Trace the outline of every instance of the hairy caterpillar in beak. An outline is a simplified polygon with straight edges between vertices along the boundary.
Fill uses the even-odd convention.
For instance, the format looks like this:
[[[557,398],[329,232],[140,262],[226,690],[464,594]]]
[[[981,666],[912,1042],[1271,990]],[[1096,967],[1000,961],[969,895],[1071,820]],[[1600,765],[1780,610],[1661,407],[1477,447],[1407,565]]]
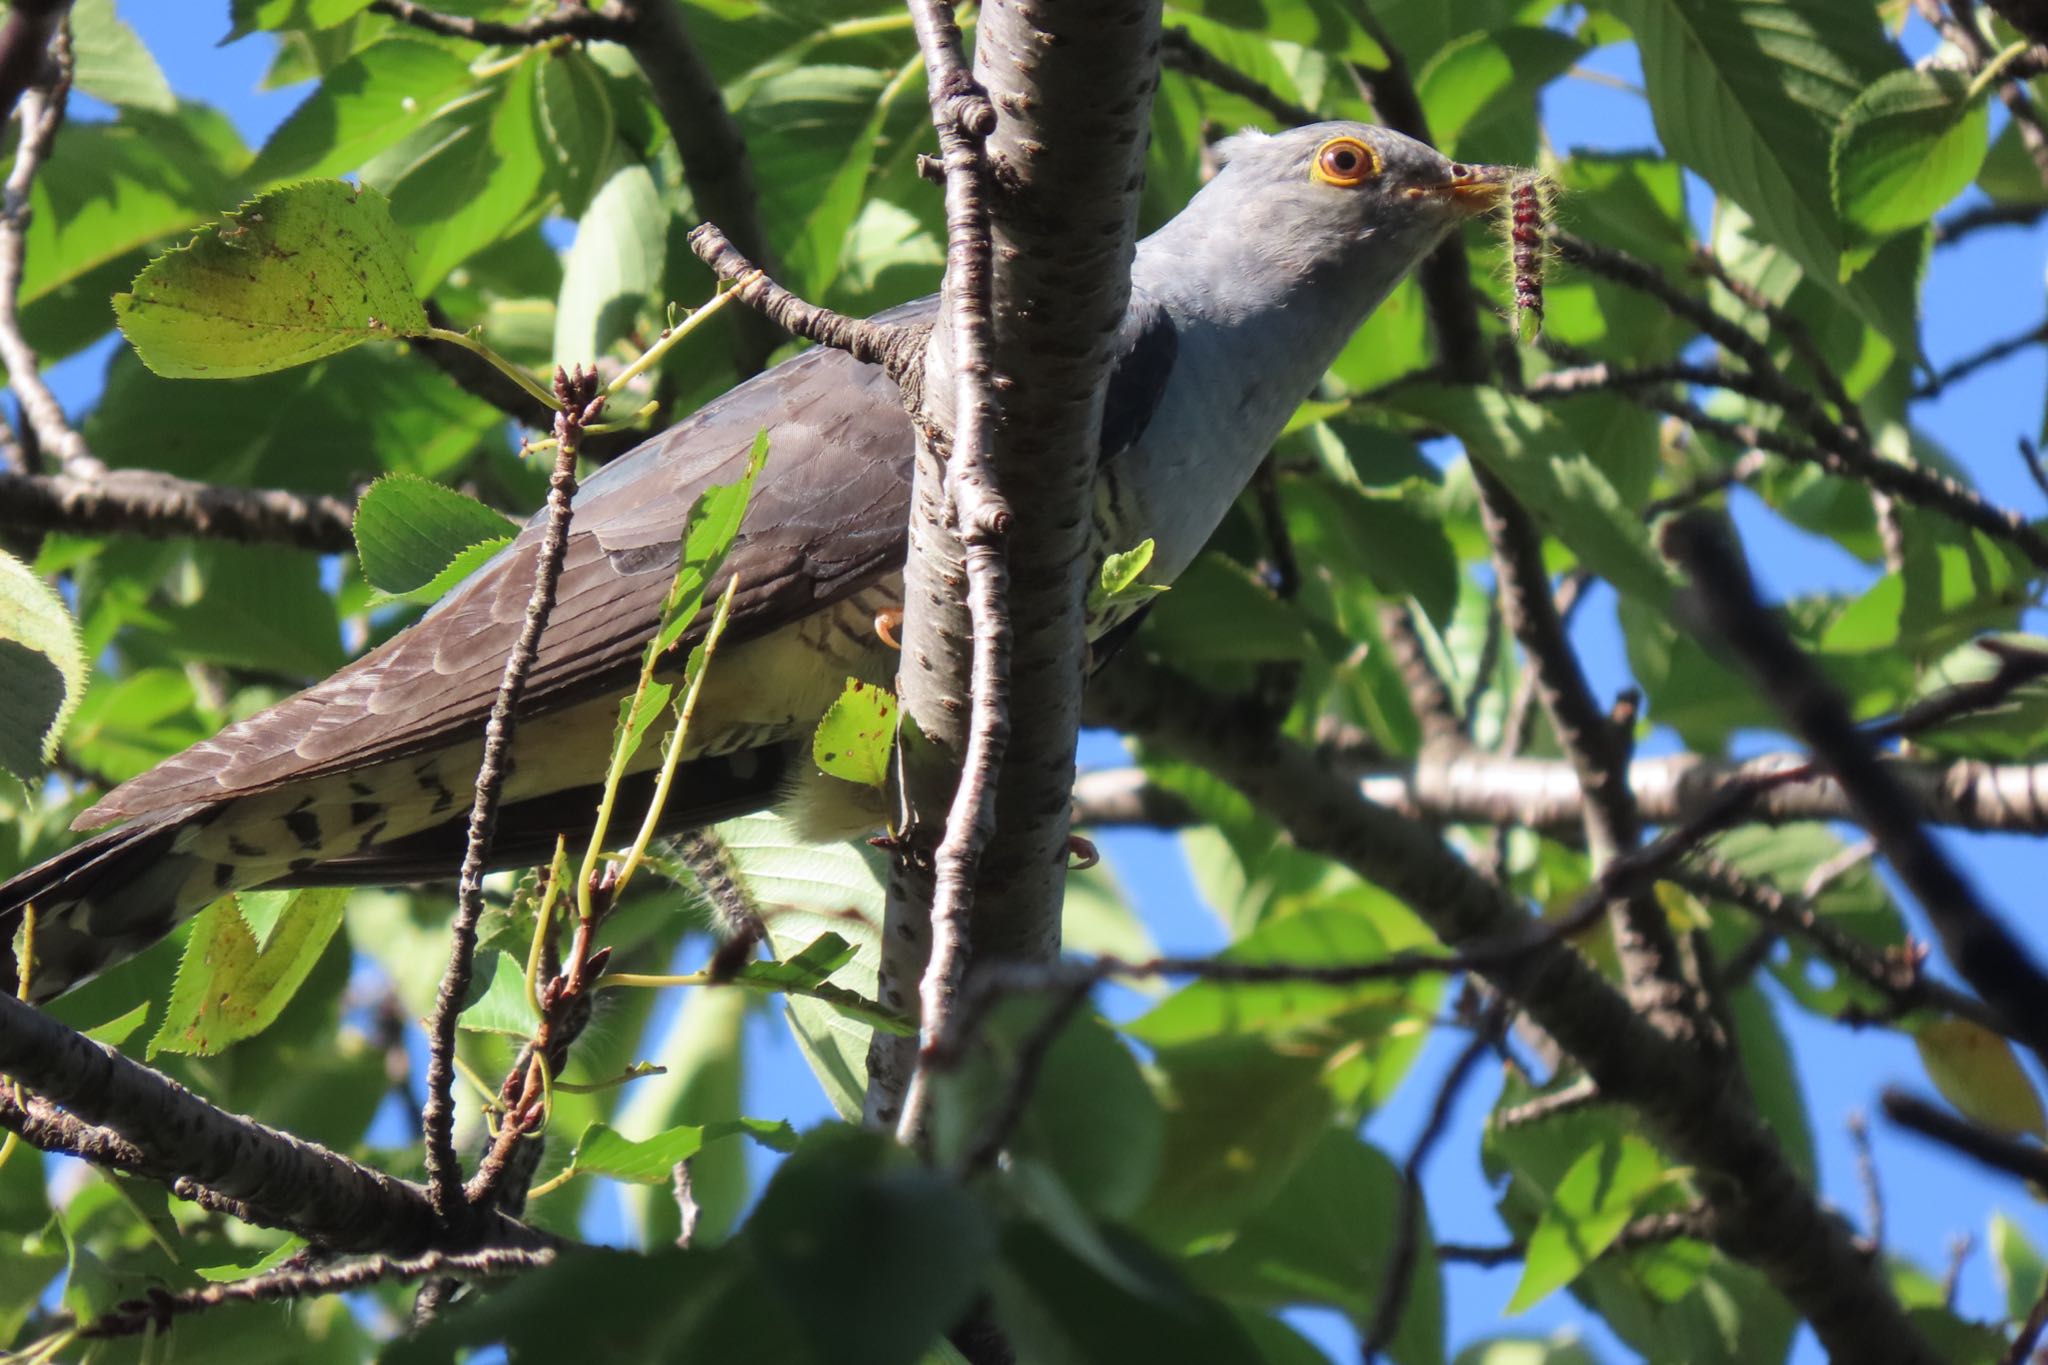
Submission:
[[[1518,341],[1532,342],[1540,335],[1543,322],[1543,275],[1546,263],[1547,234],[1554,204],[1555,183],[1541,173],[1532,172],[1516,177],[1509,189],[1508,210],[1501,221],[1506,229],[1512,288],[1512,330]]]

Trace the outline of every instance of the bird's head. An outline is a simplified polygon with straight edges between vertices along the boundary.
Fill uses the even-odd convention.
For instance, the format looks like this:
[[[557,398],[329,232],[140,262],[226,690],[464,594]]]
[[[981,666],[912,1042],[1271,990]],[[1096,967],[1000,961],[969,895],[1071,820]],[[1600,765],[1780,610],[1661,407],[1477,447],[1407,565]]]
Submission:
[[[1236,232],[1262,238],[1261,253],[1299,275],[1322,279],[1343,278],[1377,298],[1461,221],[1498,205],[1510,186],[1512,168],[1454,163],[1426,144],[1382,127],[1339,120],[1309,125],[1278,134],[1244,133],[1225,140],[1216,147],[1223,168],[1196,199],[1224,206]]]

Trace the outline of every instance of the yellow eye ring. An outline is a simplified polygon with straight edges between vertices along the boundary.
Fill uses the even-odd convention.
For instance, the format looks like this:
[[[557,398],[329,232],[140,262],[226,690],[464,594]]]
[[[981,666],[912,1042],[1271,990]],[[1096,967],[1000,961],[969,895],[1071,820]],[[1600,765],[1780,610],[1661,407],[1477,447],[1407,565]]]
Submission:
[[[1330,139],[1319,148],[1312,162],[1311,179],[1340,188],[1352,188],[1379,174],[1381,167],[1380,159],[1370,146],[1356,138],[1346,136]]]

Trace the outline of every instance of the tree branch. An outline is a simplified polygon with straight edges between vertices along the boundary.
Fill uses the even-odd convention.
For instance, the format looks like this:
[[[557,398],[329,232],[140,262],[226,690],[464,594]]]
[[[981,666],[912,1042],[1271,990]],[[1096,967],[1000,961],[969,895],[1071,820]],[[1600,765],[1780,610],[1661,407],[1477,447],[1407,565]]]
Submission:
[[[1761,1270],[1813,1326],[1824,1347],[1838,1358],[1881,1364],[1937,1360],[1842,1220],[1819,1205],[1739,1086],[1727,1085],[1722,1069],[1704,1065],[1701,1052],[1652,1029],[1600,975],[1567,945],[1550,943],[1484,973],[1582,1066],[1606,1099],[1632,1105],[1678,1160],[1695,1165],[1715,1213],[1717,1245]],[[1294,741],[1239,725],[1233,713],[1187,680],[1162,674],[1125,655],[1099,678],[1092,697],[1098,717],[1207,768],[1244,793],[1303,849],[1333,858],[1405,902],[1453,949],[1528,923],[1523,909],[1416,823],[1360,800],[1348,781]]]
[[[2048,980],[1922,827],[1911,798],[1855,726],[1842,699],[1758,599],[1746,564],[1717,527],[1696,513],[1666,525],[1664,547],[1693,578],[1692,604],[1714,637],[1739,659],[1762,695],[1771,698],[1822,765],[1831,771],[1893,870],[1919,900],[1958,973],[2036,1054],[2048,1059],[2048,1022],[2039,1005],[2048,995]]]
[[[987,129],[991,301],[986,350],[957,353],[961,280],[948,260],[948,302],[933,338],[926,407],[949,396],[954,436],[949,467],[921,452],[915,481],[902,674],[904,714],[968,779],[950,794],[908,784],[912,812],[950,805],[946,838],[937,851],[932,962],[924,977],[924,1045],[946,1034],[945,1000],[968,968],[995,961],[1043,961],[1056,955],[1067,848],[1067,815],[1086,651],[1082,610],[1086,576],[1105,548],[1094,544],[1092,505],[1103,401],[1114,334],[1125,313],[1145,137],[1158,60],[1159,6],[1155,0],[1003,0],[980,13],[975,77],[994,103]],[[966,138],[983,96],[958,68],[930,57],[950,45],[924,41],[948,174],[949,242],[959,243],[975,151]],[[995,408],[984,384],[1001,375],[1001,427],[990,430],[985,473],[966,460],[960,431]],[[912,956],[920,930],[903,940],[896,905],[910,900],[907,878],[893,877],[885,955]],[[974,812],[991,822],[976,865],[952,862]],[[966,953],[948,962],[939,944],[956,923]],[[956,606],[963,568],[974,619],[966,632]],[[973,688],[963,696],[961,646],[971,639]],[[999,599],[1008,614],[1007,642],[989,633]],[[1006,661],[1007,696],[983,690]],[[932,512],[951,507],[952,531],[937,526]],[[972,722],[961,735],[961,702],[971,702]],[[980,767],[1000,750],[1000,775]],[[887,1091],[871,1084],[870,1113]]]
[[[774,281],[741,253],[715,224],[707,222],[690,232],[688,241],[694,253],[732,288],[740,303],[758,312],[792,336],[843,351],[864,362],[882,366],[901,386],[914,382],[914,371],[922,364],[929,328],[905,324],[888,324],[852,317],[809,303]]]
[[[495,825],[520,698],[554,602],[556,583],[566,551],[582,426],[594,421],[604,405],[595,374],[578,367],[573,373],[557,370],[554,388],[564,407],[556,416],[557,459],[550,483],[546,529],[535,558],[533,585],[520,633],[508,657],[487,724],[458,886],[458,908],[451,930],[451,953],[428,1025],[429,1051],[427,1094],[421,1117],[426,1165],[436,1210],[451,1220],[464,1205],[461,1166],[453,1146],[453,1067],[457,1022],[467,996],[479,920],[483,909],[482,880]]]
[[[0,525],[31,531],[61,531],[81,535],[118,534],[153,539],[194,538],[289,546],[324,553],[353,553],[352,508],[345,500],[325,495],[197,483],[153,470],[113,469],[93,478],[64,473],[45,475],[0,472]]]
[[[543,1241],[531,1228],[498,1214],[456,1229],[442,1223],[424,1189],[357,1163],[338,1153],[219,1109],[176,1083],[67,1027],[9,994],[0,994],[0,1073],[57,1104],[70,1116],[126,1145],[116,1148],[100,1137],[106,1151],[156,1178],[174,1173],[187,1180],[263,1213],[265,1222],[296,1231],[335,1250],[407,1254],[431,1247],[450,1249],[484,1243],[533,1247]]]

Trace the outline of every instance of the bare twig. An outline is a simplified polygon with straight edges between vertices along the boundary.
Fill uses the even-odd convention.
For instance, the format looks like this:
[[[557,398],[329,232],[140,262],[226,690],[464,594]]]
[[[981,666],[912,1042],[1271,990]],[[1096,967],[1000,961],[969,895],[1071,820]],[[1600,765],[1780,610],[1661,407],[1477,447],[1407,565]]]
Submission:
[[[59,472],[93,477],[105,472],[66,417],[61,404],[42,377],[39,359],[22,332],[19,309],[32,185],[63,121],[73,72],[69,33],[60,26],[50,44],[51,65],[47,79],[32,85],[19,96],[21,134],[12,167],[0,192],[0,357],[30,433],[43,453],[56,458]],[[16,33],[15,19],[23,17],[17,9],[0,38]]]
[[[633,20],[630,6],[614,2],[594,7],[566,0],[549,13],[516,23],[505,23],[437,11],[410,0],[371,0],[369,10],[437,35],[497,46],[528,46],[566,39],[624,42]]]
[[[1163,66],[1176,70],[1244,100],[1266,113],[1284,128],[1316,122],[1319,117],[1315,111],[1284,97],[1209,51],[1184,29],[1167,29],[1162,36],[1161,62]]]
[[[1985,368],[2031,347],[2048,341],[2048,322],[1990,344],[1941,368],[1911,392],[1910,398],[1916,401],[1929,400],[1937,397],[1950,386]]]
[[[1666,525],[1664,547],[1687,571],[1695,584],[1691,599],[1715,637],[1740,659],[1764,696],[1770,697],[1835,778],[1896,873],[1920,901],[1956,970],[2008,1027],[2040,1055],[2048,1056],[2048,1024],[2038,1005],[2048,994],[2048,981],[2019,942],[2010,935],[1923,828],[1911,798],[1855,726],[1842,699],[1758,599],[1746,564],[1716,526],[1696,515]]]
[[[1948,1241],[1948,1258],[1941,1281],[1942,1304],[1946,1308],[1953,1310],[1963,1271],[1975,1246],[1975,1238],[1969,1231],[1953,1234]]]
[[[769,278],[740,252],[716,225],[706,222],[690,232],[688,242],[695,254],[732,286],[740,302],[766,316],[773,324],[794,336],[843,351],[865,362],[883,366],[900,385],[910,380],[922,360],[929,327],[882,323],[851,317],[807,302]]]
[[[1491,1120],[1496,1127],[1506,1129],[1540,1122],[1596,1104],[1604,1102],[1605,1098],[1591,1077],[1580,1077],[1557,1090],[1497,1111]]]
[[[1372,1365],[1397,1333],[1408,1303],[1423,1215],[1421,1192],[1422,1171],[1429,1155],[1447,1127],[1453,1107],[1478,1064],[1491,1048],[1504,1014],[1497,1004],[1486,1023],[1477,1031],[1444,1076],[1423,1129],[1403,1165],[1400,1196],[1394,1216],[1392,1244],[1372,1314],[1360,1348],[1367,1365]]]
[[[1924,1007],[1970,1020],[1997,1032],[2012,1032],[2003,1017],[1973,998],[1946,986],[1923,973],[1924,946],[1909,944],[1880,951],[1834,926],[1815,908],[1810,897],[1790,895],[1764,881],[1755,880],[1713,854],[1694,854],[1690,866],[1676,873],[1675,880],[1697,895],[1733,903],[1779,929],[1797,935],[1814,945],[1831,963],[1885,996],[1893,1016]]]
[[[2035,1348],[2048,1324],[2048,1287],[2036,1300],[2015,1337],[2001,1356],[1999,1365],[2025,1365],[2036,1358],[2034,1354]]]
[[[125,1301],[81,1327],[84,1338],[107,1338],[138,1334],[167,1325],[171,1319],[227,1304],[270,1302],[357,1291],[380,1283],[403,1282],[437,1275],[469,1279],[501,1278],[553,1265],[558,1253],[549,1247],[493,1248],[455,1253],[437,1251],[410,1258],[375,1257],[340,1266],[278,1269],[233,1282],[212,1284],[176,1293],[154,1289],[147,1298]]]
[[[550,483],[546,529],[535,558],[534,581],[522,628],[510,654],[488,719],[459,880],[457,915],[451,928],[451,953],[428,1025],[429,1059],[426,1102],[421,1117],[427,1168],[435,1205],[444,1217],[454,1217],[462,1201],[462,1172],[453,1145],[453,1062],[457,1021],[467,994],[482,903],[482,880],[494,829],[519,702],[553,604],[556,584],[566,550],[576,476],[576,456],[583,426],[594,420],[603,407],[596,374],[579,367],[572,373],[557,369],[555,388],[564,408],[556,416],[557,459]]]
[[[2048,1185],[2048,1150],[2037,1143],[1995,1132],[1894,1087],[1884,1091],[1880,1101],[1886,1116],[1894,1122],[1946,1146],[1986,1166],[2038,1185]]]
[[[994,828],[996,781],[1009,736],[1008,505],[994,477],[989,446],[997,416],[992,353],[993,245],[986,201],[988,170],[983,139],[995,128],[994,109],[966,68],[951,5],[945,0],[913,0],[912,10],[926,66],[931,108],[943,158],[948,232],[946,287],[950,349],[940,370],[952,374],[952,426],[946,483],[964,562],[966,605],[972,640],[967,740],[941,837],[932,855],[931,952],[920,982],[920,1058],[905,1090],[896,1132],[905,1145],[921,1144],[929,1094],[928,1057],[952,1034],[955,999],[967,966],[967,915],[982,850]],[[909,652],[912,620],[907,614],[905,644]]]
[[[1986,203],[1964,210],[1934,223],[1934,241],[1937,246],[1950,245],[1987,228],[2008,226],[2028,227],[2038,222],[2048,211],[2048,203],[2018,203],[2010,204]]]
[[[1873,1246],[1881,1250],[1885,1241],[1886,1216],[1883,1192],[1871,1144],[1868,1122],[1861,1110],[1850,1112],[1846,1122],[1846,1128],[1856,1155],[1856,1168],[1858,1181],[1864,1196],[1867,1237]]]
[[[114,469],[90,478],[68,473],[43,475],[0,472],[0,525],[35,531],[63,531],[76,534],[121,534],[153,539],[194,538],[292,546],[322,553],[353,552],[352,509],[345,500],[325,495],[197,483],[153,470]]]

